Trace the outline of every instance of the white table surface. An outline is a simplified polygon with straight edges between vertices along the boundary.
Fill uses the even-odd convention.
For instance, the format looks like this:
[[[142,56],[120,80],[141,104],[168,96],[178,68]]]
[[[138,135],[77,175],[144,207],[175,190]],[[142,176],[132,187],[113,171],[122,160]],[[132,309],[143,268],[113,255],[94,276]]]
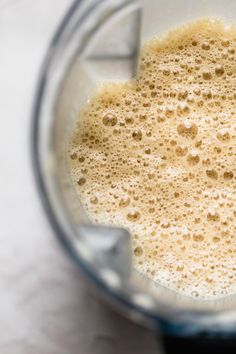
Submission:
[[[70,3],[68,0],[0,0],[0,115],[1,119],[0,138],[0,213],[1,217],[0,230],[0,354],[142,354],[151,354],[158,353],[156,339],[151,332],[132,323],[115,313],[100,301],[61,249],[56,240],[43,212],[35,186],[31,168],[29,142],[30,113],[38,71],[49,40],[59,20]]]

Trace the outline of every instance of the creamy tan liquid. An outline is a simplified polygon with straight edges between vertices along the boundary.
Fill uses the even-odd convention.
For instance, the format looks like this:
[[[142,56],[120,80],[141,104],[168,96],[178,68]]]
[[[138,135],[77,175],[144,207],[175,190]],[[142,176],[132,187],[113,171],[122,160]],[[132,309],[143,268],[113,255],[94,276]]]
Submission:
[[[236,27],[231,27],[215,19],[203,19],[174,30],[163,38],[156,38],[146,44],[141,53],[139,70],[136,79],[126,83],[105,85],[91,99],[79,117],[69,145],[69,168],[76,189],[88,214],[93,221],[106,224],[126,226],[132,232],[134,267],[149,278],[180,293],[196,297],[209,298],[224,296],[236,292],[236,107]]]

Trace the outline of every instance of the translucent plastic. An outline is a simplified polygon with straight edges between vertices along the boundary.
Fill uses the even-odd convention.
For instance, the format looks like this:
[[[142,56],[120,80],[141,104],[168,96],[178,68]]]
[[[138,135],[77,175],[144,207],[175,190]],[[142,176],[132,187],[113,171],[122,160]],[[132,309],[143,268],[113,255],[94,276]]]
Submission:
[[[132,319],[144,322],[153,327],[161,327],[163,331],[180,335],[198,335],[202,333],[229,335],[234,335],[236,320],[236,296],[215,300],[204,301],[191,299],[180,295],[140,277],[132,268],[129,236],[126,230],[100,227],[91,225],[72,185],[68,171],[66,157],[68,138],[80,110],[100,81],[127,79],[135,73],[139,45],[154,35],[160,35],[171,28],[191,20],[205,16],[218,16],[236,22],[236,1],[204,0],[193,1],[187,0],[108,1],[93,1],[75,2],[64,19],[53,39],[42,69],[34,107],[32,148],[36,179],[43,199],[46,211],[58,237],[72,258],[109,301]],[[104,237],[108,233],[111,243],[104,242]]]

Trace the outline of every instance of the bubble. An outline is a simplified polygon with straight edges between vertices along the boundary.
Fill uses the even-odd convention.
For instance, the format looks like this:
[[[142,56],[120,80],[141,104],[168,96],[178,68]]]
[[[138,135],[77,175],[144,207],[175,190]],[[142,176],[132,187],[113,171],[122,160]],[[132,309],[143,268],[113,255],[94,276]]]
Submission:
[[[165,69],[164,68],[163,73],[165,76],[169,76],[170,74],[170,70],[169,69]]]
[[[221,129],[219,132],[218,131],[216,136],[218,140],[224,142],[228,142],[230,139],[230,131],[229,133],[228,129]]]
[[[176,155],[179,156],[185,156],[187,154],[188,150],[189,149],[185,146],[178,146],[175,151],[176,151]]]
[[[178,266],[177,264],[176,270],[179,271],[183,271],[184,270],[184,266],[180,264]]]
[[[188,161],[189,165],[195,165],[199,163],[200,159],[200,158],[198,154],[197,150],[194,150],[194,149],[188,154],[187,159],[187,163]]]
[[[231,48],[228,49],[228,51],[230,54],[234,54],[235,53],[235,49],[231,47]]]
[[[200,234],[194,234],[193,237],[192,237],[195,242],[200,242],[204,241],[204,236]]]
[[[187,120],[178,125],[177,130],[178,134],[185,137],[194,139],[197,135],[198,131],[198,128],[196,124]]]
[[[186,99],[188,95],[188,91],[186,90],[181,90],[178,94],[178,99],[181,100],[185,100]]]
[[[233,177],[233,172],[231,171],[228,171],[224,172],[223,176],[225,180],[231,180]]]
[[[159,114],[157,117],[157,122],[162,123],[160,122],[165,122],[166,119],[165,118],[163,114]]]
[[[207,276],[205,280],[206,280],[207,283],[212,283],[213,282],[213,278],[209,276]]]
[[[174,106],[167,106],[165,109],[165,115],[169,118],[173,117],[174,115],[175,110]]]
[[[211,162],[212,161],[208,158],[206,158],[202,160],[202,165],[205,166],[210,166]]]
[[[200,88],[195,88],[193,91],[195,95],[200,96],[201,92]]]
[[[224,73],[224,69],[222,65],[218,64],[217,66],[216,64],[215,71],[216,75],[218,76],[222,76]]]
[[[206,170],[206,174],[209,178],[217,180],[215,179],[218,179],[218,175],[217,171],[213,169],[208,169],[210,170]]]
[[[212,94],[210,89],[205,89],[202,93],[204,99],[211,99],[212,98]]]
[[[190,111],[190,109],[188,105],[186,103],[182,102],[177,106],[177,113],[180,115],[188,115]]]
[[[147,146],[144,150],[145,154],[146,154],[150,155],[151,153],[151,149],[148,147]]]
[[[208,70],[204,70],[202,74],[204,80],[210,80],[212,77],[212,75],[210,71]]]
[[[220,220],[220,216],[219,215],[214,209],[210,209],[207,214],[207,220],[210,221],[218,221]]]
[[[70,154],[70,157],[72,160],[76,160],[77,159],[77,155],[74,151],[74,153]]]
[[[142,247],[138,246],[139,247],[135,247],[134,251],[134,255],[137,257],[139,257],[143,255],[143,251]]]
[[[80,177],[82,178],[79,178],[78,182],[77,182],[79,186],[83,186],[86,182],[86,179],[84,177]]]
[[[117,118],[114,114],[110,113],[108,113],[104,115],[103,120],[103,124],[106,126],[115,126],[117,123]]]
[[[213,237],[213,242],[216,243],[220,241],[220,238],[216,236]]]
[[[124,207],[128,206],[130,203],[130,198],[128,197],[122,197],[124,198],[120,199],[119,204],[119,206],[123,208]]]
[[[204,41],[201,46],[201,48],[205,50],[209,50],[210,48],[210,43],[208,41]]]
[[[229,47],[230,43],[230,41],[229,40],[225,38],[226,39],[222,39],[221,43],[223,47]]]
[[[98,204],[98,198],[95,196],[91,197],[90,200],[91,204]]]
[[[85,160],[86,159],[82,156],[78,158],[78,161],[81,163],[83,163]]]
[[[132,222],[139,220],[140,218],[140,213],[136,210],[132,210],[134,211],[130,211],[127,215],[127,219],[130,221],[134,221]]]
[[[135,121],[134,120],[132,116],[129,116],[125,117],[125,120],[126,124],[131,124]]]
[[[193,95],[189,95],[187,99],[187,101],[189,104],[193,104],[195,100]]]
[[[169,228],[170,226],[170,222],[167,220],[163,220],[161,223],[161,227],[165,229]]]
[[[136,141],[141,141],[142,139],[142,134],[141,130],[134,130],[132,134],[133,139]]]

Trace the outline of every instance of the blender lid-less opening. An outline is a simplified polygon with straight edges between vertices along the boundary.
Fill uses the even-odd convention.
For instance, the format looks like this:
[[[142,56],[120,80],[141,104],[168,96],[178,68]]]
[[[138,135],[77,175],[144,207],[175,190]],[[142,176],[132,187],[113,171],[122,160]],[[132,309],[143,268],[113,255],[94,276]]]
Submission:
[[[73,192],[68,176],[57,173],[64,167],[65,156],[56,150],[59,142],[65,154],[65,127],[61,131],[58,119],[58,107],[64,99],[63,94],[64,90],[69,87],[68,93],[74,88],[68,84],[68,78],[75,69],[69,70],[69,66],[75,66],[75,60],[83,46],[84,39],[88,40],[91,29],[89,22],[94,15],[97,20],[105,17],[101,8],[106,2],[93,2],[92,7],[81,13],[81,2],[76,1],[69,10],[53,39],[44,63],[39,81],[33,113],[32,146],[32,155],[36,179],[46,212],[57,235],[65,248],[75,262],[95,284],[112,304],[121,308],[132,318],[143,321],[154,327],[161,327],[164,331],[181,335],[199,334],[204,331],[212,333],[223,332],[224,335],[234,335],[235,315],[234,311],[235,299],[231,297],[214,301],[200,302],[174,293],[162,287],[155,288],[156,294],[147,287],[149,282],[145,280],[138,285],[136,281],[138,277],[130,278],[128,272],[123,273],[125,268],[130,268],[129,258],[127,254],[122,262],[116,255],[124,255],[124,249],[128,250],[129,238],[125,230],[88,226],[88,220],[80,205],[78,215],[78,200],[72,196]],[[100,230],[100,235],[96,250],[98,257],[94,257],[94,250],[91,246],[91,239],[97,236]],[[113,1],[110,10],[110,15],[119,8],[128,2]],[[104,241],[103,237],[106,232],[113,233],[113,241],[109,245]],[[81,224],[75,223],[76,214]],[[71,115],[77,110],[73,107]],[[79,29],[83,34],[78,35]],[[65,107],[68,107],[65,98]],[[113,259],[115,264],[111,267]],[[54,116],[55,122],[51,121]],[[123,237],[124,242],[120,242]]]

